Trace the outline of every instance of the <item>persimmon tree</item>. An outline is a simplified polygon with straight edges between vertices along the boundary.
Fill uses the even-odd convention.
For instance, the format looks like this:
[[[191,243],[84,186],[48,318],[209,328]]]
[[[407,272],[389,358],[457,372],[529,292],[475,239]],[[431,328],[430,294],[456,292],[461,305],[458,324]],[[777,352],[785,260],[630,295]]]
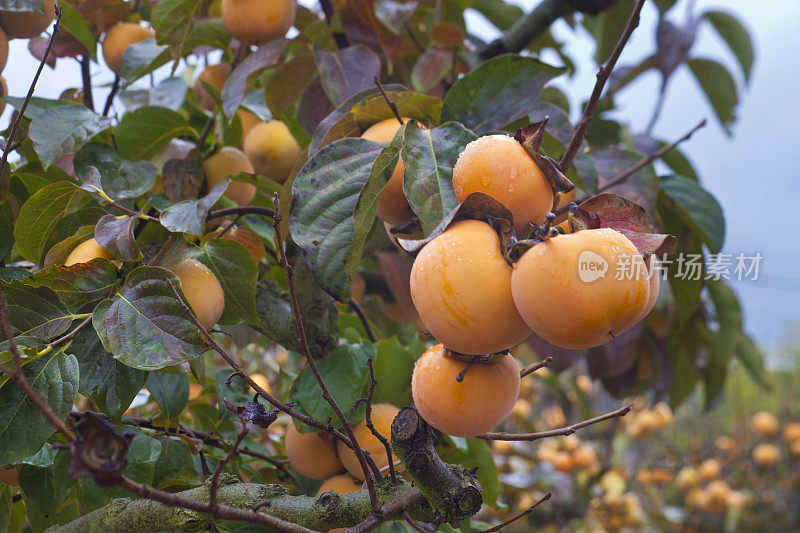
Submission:
[[[288,532],[341,529],[358,533],[389,525],[423,531],[446,527],[496,531],[549,500],[549,493],[504,523],[480,525],[482,505],[499,506],[500,488],[488,441],[531,441],[567,434],[626,415],[629,405],[540,433],[500,432],[525,377],[548,364],[555,371],[580,362],[617,399],[646,390],[677,405],[699,384],[710,402],[720,393],[728,364],[736,357],[759,379],[762,365],[756,349],[742,331],[737,299],[723,280],[705,275],[702,253],[719,253],[725,236],[722,210],[676,147],[706,123],[689,116],[684,138],[663,141],[651,136],[673,72],[688,66],[724,127],[733,124],[738,85],[722,64],[690,54],[698,24],[711,25],[732,49],[747,80],[753,59],[748,33],[726,12],[694,13],[683,27],[672,20],[673,1],[651,2],[659,17],[655,53],[637,65],[618,65],[624,47],[639,24],[645,0],[544,0],[527,13],[501,0],[448,1],[322,0],[311,9],[287,1],[0,0],[0,44],[23,38],[40,65],[26,95],[3,96],[15,113],[3,134],[0,191],[0,523],[7,531],[103,531],[235,530],[253,526]],[[573,75],[573,60],[549,28],[561,17],[595,39],[598,76],[573,126],[569,97],[555,85]],[[663,77],[649,129],[642,134],[611,118],[617,93],[650,68]],[[53,100],[35,96],[38,77],[47,64],[78,62],[84,83]],[[490,44],[467,32],[463,11],[478,10],[505,35]],[[606,279],[580,279],[580,254],[586,249],[606,264]],[[105,70],[115,75],[103,104],[94,100],[93,74]],[[698,254],[700,274],[692,279],[678,274],[677,254]],[[647,275],[629,282],[611,279],[625,258]],[[593,449],[568,450],[586,468],[597,462]],[[544,51],[554,52],[560,66],[539,59]]]

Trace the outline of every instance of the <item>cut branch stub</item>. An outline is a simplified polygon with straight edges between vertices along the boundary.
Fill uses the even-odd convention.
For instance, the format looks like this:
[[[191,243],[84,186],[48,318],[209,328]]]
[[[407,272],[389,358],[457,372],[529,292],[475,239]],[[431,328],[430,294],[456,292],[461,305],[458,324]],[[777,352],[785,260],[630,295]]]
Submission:
[[[548,121],[550,116],[545,116],[543,120],[528,125],[517,130],[515,138],[520,143],[536,164],[545,175],[552,188],[554,193],[566,193],[573,190],[575,186],[562,172],[557,163],[549,157],[543,155],[539,152]]]
[[[494,198],[484,193],[476,192],[469,195],[456,207],[450,211],[432,233],[424,239],[415,240],[398,238],[399,245],[407,252],[414,254],[420,250],[426,244],[440,235],[454,223],[464,220],[479,220],[492,225],[500,239],[502,249],[506,249],[509,242],[514,224],[514,217],[510,210]]]
[[[393,449],[413,478],[418,489],[438,515],[456,528],[462,519],[470,518],[480,509],[483,500],[480,486],[473,472],[460,466],[445,464],[436,453],[433,445],[435,433],[433,428],[426,423],[413,407],[405,407],[396,415],[391,427]]]

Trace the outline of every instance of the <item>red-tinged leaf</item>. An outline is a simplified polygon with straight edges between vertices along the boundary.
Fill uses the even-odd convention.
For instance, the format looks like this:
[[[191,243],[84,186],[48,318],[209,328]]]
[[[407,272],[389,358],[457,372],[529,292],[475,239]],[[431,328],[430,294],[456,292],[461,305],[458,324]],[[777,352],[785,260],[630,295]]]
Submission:
[[[247,80],[251,75],[277,63],[288,41],[284,39],[276,39],[259,47],[257,51],[246,58],[235,68],[228,78],[221,92],[224,113],[229,119],[233,116],[245,97],[247,90]]]
[[[617,229],[623,234],[633,243],[641,254],[646,257],[651,254],[661,257],[666,254],[670,254],[674,252],[677,244],[677,240],[674,236],[666,234],[645,233],[641,233],[624,229]]]
[[[29,39],[28,43],[28,48],[31,55],[39,61],[41,61],[43,57],[48,44],[49,39],[43,36],[40,36]],[[46,64],[52,68],[55,68],[56,56],[51,53],[47,59]]]
[[[619,230],[625,230],[643,233],[652,233],[654,229],[649,216],[643,208],[634,202],[613,193],[602,193],[586,200],[580,204],[580,208],[599,217],[601,226]]]
[[[351,44],[363,44],[390,59],[394,59],[402,47],[402,38],[394,34],[384,26],[376,16],[374,8],[375,0],[344,0],[339,12],[345,32]]]
[[[332,52],[315,51],[315,59],[320,72],[320,80],[325,93],[330,101],[336,106],[340,105],[353,96],[364,90],[373,86],[375,78],[380,75],[381,67],[381,61],[377,54],[365,46],[361,45],[355,45]]]
[[[413,263],[411,257],[393,249],[392,251],[380,252],[376,254],[381,270],[389,288],[397,303],[410,313],[416,314],[416,310],[413,303],[410,290],[410,276]]]
[[[427,50],[419,56],[413,68],[411,75],[411,80],[416,90],[423,92],[429,91],[439,83],[450,70],[452,67],[454,56],[453,52],[440,48],[432,48]]]
[[[108,249],[114,256],[119,258],[123,261],[135,261],[141,258],[141,253],[135,239],[133,231],[135,225],[139,217],[128,217],[118,218],[114,215],[108,214],[99,219],[95,228],[95,238],[97,242]]]

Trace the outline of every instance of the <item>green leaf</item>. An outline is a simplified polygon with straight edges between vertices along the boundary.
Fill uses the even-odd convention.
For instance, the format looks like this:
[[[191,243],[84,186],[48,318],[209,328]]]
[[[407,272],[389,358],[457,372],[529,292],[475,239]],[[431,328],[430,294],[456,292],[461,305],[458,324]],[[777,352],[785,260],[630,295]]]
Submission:
[[[170,281],[178,290],[181,285],[176,275],[164,268],[144,266],[131,270],[122,289],[115,296],[100,303],[94,311],[93,325],[106,350],[125,365],[144,370],[155,370],[185,362],[202,354],[207,346],[199,336],[196,325],[175,296],[166,281]]]
[[[232,420],[236,419],[235,415],[228,410],[224,403],[225,398],[234,405],[241,406],[253,400],[253,396],[249,384],[237,375],[231,376],[230,370],[222,369],[215,374],[214,379],[218,401],[218,407],[223,416]]]
[[[125,114],[115,130],[116,140],[120,155],[132,161],[144,159],[149,159],[157,154],[174,138],[181,135],[194,135],[195,133],[183,115],[164,107],[146,106]]]
[[[500,492],[500,483],[490,448],[485,441],[474,438],[466,438],[466,450],[456,446],[449,448],[442,454],[442,458],[445,462],[459,465],[469,468],[478,467],[477,476],[482,489],[483,499],[486,504],[497,507],[497,498]]]
[[[388,403],[394,405],[408,405],[412,404],[411,389],[411,377],[415,363],[425,350],[425,344],[416,336],[410,346],[403,346],[395,336],[388,339],[382,340],[375,344],[377,355],[374,361],[375,376],[378,382],[374,395],[374,403]]]
[[[350,296],[350,283],[361,255],[366,236],[372,224],[379,194],[395,166],[399,150],[399,141],[388,146],[358,138],[340,139],[323,148],[312,157],[295,178],[292,188],[293,199],[290,217],[290,228],[293,239],[307,253],[317,281],[327,292],[340,301],[347,301]]]
[[[101,411],[115,420],[119,421],[125,411],[130,407],[131,403],[146,381],[148,373],[122,364],[103,348],[101,342],[93,328],[88,327],[79,331],[66,351],[74,355],[78,361],[80,372],[79,392],[94,402]]]
[[[258,320],[255,304],[255,300],[258,272],[258,267],[251,253],[241,243],[228,239],[210,239],[200,250],[200,255],[196,258],[210,268],[220,282],[224,292],[225,308],[219,322],[221,324],[235,324],[243,322],[249,324],[256,324]]]
[[[109,128],[112,123],[110,118],[101,116],[78,104],[53,106],[36,115],[31,121],[28,134],[33,143],[33,147],[40,159],[43,167],[47,169],[54,161],[62,156],[74,153],[95,136]]]
[[[96,303],[110,296],[116,289],[118,283],[116,267],[109,261],[97,258],[85,263],[81,263],[66,267],[62,265],[54,265],[41,270],[30,277],[27,283],[35,287],[45,286],[53,290],[64,305],[73,313],[79,313],[90,312]]]
[[[196,48],[204,46],[224,50],[228,48],[231,38],[227,31],[221,18],[208,18],[204,19],[195,20],[192,31],[184,45],[182,55],[186,55]]]
[[[193,29],[194,18],[203,3],[193,0],[161,0],[155,6],[151,14],[151,24],[156,33],[158,44],[172,45],[173,51],[173,57],[179,57],[184,44],[188,39]]]
[[[442,122],[455,121],[461,122],[464,126],[480,135],[489,131],[498,130],[520,117],[525,116],[535,108],[545,84],[552,79],[564,73],[563,69],[551,66],[530,57],[524,57],[513,53],[496,57],[484,63],[456,82],[446,94],[442,115]]]
[[[769,391],[771,390],[766,371],[764,367],[764,355],[749,336],[741,334],[736,345],[734,355],[740,362],[748,373],[764,390]]]
[[[67,522],[79,517],[78,509],[74,504],[74,486],[68,477],[69,455],[68,450],[60,450],[55,455],[52,465],[41,467],[26,465],[20,467],[19,474],[20,486],[26,506],[27,513],[33,530],[40,531],[49,526]]]
[[[76,246],[94,236],[94,224],[87,226],[82,226],[76,229],[74,234],[55,244],[50,248],[45,256],[43,263],[45,267],[62,264],[64,263],[71,252]]]
[[[147,390],[158,405],[163,416],[168,420],[176,420],[183,410],[188,402],[190,385],[188,377],[182,372],[177,374],[155,371],[149,373],[146,383]]]
[[[130,444],[127,455],[128,463],[127,467],[123,471],[128,477],[140,483],[152,484],[155,476],[155,468],[162,451],[162,441],[144,434],[138,434]]]
[[[61,26],[86,47],[92,59],[97,61],[97,41],[93,31],[89,23],[77,9],[72,5],[62,0],[58,2],[62,10],[62,13],[60,22]]]
[[[55,431],[54,427],[39,411],[15,383],[7,382],[0,390],[0,464],[14,463],[36,453]],[[24,367],[24,375],[31,387],[53,411],[58,418],[63,419],[68,415],[78,394],[78,363],[74,356],[57,351],[41,357]]]
[[[182,441],[165,437],[160,438],[162,449],[154,470],[153,485],[159,488],[163,489],[175,486],[184,486],[193,484],[199,477],[198,473],[195,469],[191,453],[187,445]]]
[[[472,8],[484,15],[487,19],[501,31],[506,31],[516,22],[525,15],[522,9],[503,0],[473,0]]]
[[[74,102],[67,100],[58,99],[54,100],[34,96],[30,100],[24,114],[24,117],[31,120],[44,111],[53,107],[61,106],[74,105]],[[21,109],[25,99],[24,97],[16,97],[8,96],[4,98],[6,102],[17,110]]]
[[[430,234],[449,212],[458,205],[452,183],[453,168],[460,154],[469,142],[477,138],[473,132],[456,123],[446,123],[434,129],[424,129],[413,123],[408,123],[405,128],[402,152],[402,159],[405,163],[405,172],[403,188],[410,205],[419,218],[425,235]]]
[[[720,11],[708,11],[701,16],[706,18],[713,26],[731,50],[736,57],[741,67],[746,80],[749,81],[752,70],[754,58],[754,53],[752,41],[748,31],[736,17],[728,13]]]
[[[129,85],[140,78],[154,71],[168,62],[171,58],[170,50],[168,46],[161,46],[157,45],[155,39],[147,39],[140,42],[130,45],[123,54],[120,66],[120,77],[125,80],[127,85]]]
[[[661,179],[661,192],[659,200],[664,202],[689,228],[696,235],[707,245],[712,253],[718,253],[722,248],[725,237],[725,222],[721,206],[715,198],[695,181],[681,176],[668,176]]]
[[[354,423],[363,417],[363,408],[359,409],[358,419],[353,405],[356,399],[364,396],[367,390],[369,379],[367,360],[375,355],[375,346],[370,343],[348,345],[343,344],[336,347],[328,358],[317,361],[317,367],[332,396],[339,406],[347,419]],[[310,368],[306,367],[293,383],[290,394],[293,401],[297,402],[299,407],[303,412],[320,420],[331,420],[338,425],[336,416],[329,404],[322,396],[317,382]]]
[[[7,201],[0,205],[0,260],[4,261],[14,245],[14,225],[13,214]]]
[[[26,281],[15,280],[10,282],[0,282],[0,288],[7,299],[10,320],[16,335],[33,337],[44,340],[49,340],[65,332],[72,322],[73,316],[59,299],[55,291],[47,287],[33,287]]]
[[[24,203],[19,212],[15,227],[15,237],[18,251],[22,257],[36,264],[41,262],[50,235],[64,217],[76,211],[88,203],[89,197],[85,192],[69,182],[58,182],[46,186],[39,190]]]
[[[212,188],[206,196],[198,200],[186,199],[163,210],[160,216],[160,221],[163,226],[170,231],[180,233],[186,233],[197,236],[203,235],[207,216],[211,208],[222,196],[231,180],[226,178]]]
[[[721,124],[727,133],[731,134],[730,126],[736,121],[735,113],[738,102],[737,88],[731,75],[723,65],[713,60],[696,58],[688,60],[687,63],[700,85],[713,108]]]
[[[86,173],[87,167],[93,166],[100,172],[102,189],[113,199],[137,198],[150,190],[155,182],[157,170],[155,166],[147,161],[130,161],[121,157],[111,145],[93,142],[88,144],[76,153],[73,161],[76,175],[82,178]]]

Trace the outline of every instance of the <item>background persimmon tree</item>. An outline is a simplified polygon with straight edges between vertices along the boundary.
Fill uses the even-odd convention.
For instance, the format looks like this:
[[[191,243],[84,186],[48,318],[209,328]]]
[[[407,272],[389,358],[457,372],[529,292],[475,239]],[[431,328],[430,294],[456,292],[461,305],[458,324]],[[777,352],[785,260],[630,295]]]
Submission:
[[[453,166],[468,143],[491,132],[515,133],[577,186],[572,197],[589,215],[626,220],[630,199],[650,220],[646,233],[675,235],[673,253],[719,253],[724,240],[723,210],[676,147],[705,123],[689,116],[683,139],[658,139],[612,119],[616,95],[641,73],[655,68],[663,78],[661,95],[652,95],[654,124],[673,72],[688,66],[724,127],[733,123],[738,90],[725,65],[691,55],[698,25],[712,26],[730,46],[747,79],[753,61],[749,37],[737,20],[723,12],[698,13],[682,26],[670,17],[675,1],[653,0],[660,13],[658,27],[637,29],[643,0],[544,0],[527,13],[500,0],[448,1],[324,0],[312,9],[298,5],[291,37],[276,36],[257,45],[233,40],[220,17],[220,3],[197,0],[61,0],[53,15],[41,0],[0,0],[1,22],[10,37],[29,39],[29,51],[42,65],[77,60],[84,74],[82,87],[65,87],[60,99],[37,98],[35,78],[28,93],[3,99],[16,110],[4,137],[0,179],[0,463],[0,528],[62,531],[195,529],[244,530],[244,523],[278,531],[327,530],[338,526],[361,532],[380,527],[483,529],[503,499],[489,441],[529,441],[562,435],[627,414],[625,405],[538,433],[498,432],[465,439],[433,432],[413,408],[402,409],[392,420],[378,420],[384,404],[410,405],[413,364],[432,343],[421,327],[409,293],[412,252],[456,218],[508,218],[502,205],[468,199],[460,205],[452,186]],[[722,280],[679,276],[674,262],[652,316],[609,343],[581,350],[564,350],[532,336],[512,352],[530,365],[521,378],[545,366],[557,371],[579,364],[615,399],[643,393],[678,406],[698,386],[710,403],[722,392],[728,367],[737,358],[752,376],[762,380],[762,359],[743,331],[736,296]],[[355,456],[366,485],[350,494],[314,496],[320,484],[287,465],[284,435],[290,419]],[[551,83],[572,74],[573,60],[548,29],[560,17],[586,30],[597,43],[598,84],[585,88],[581,119],[573,124],[569,98]],[[376,218],[377,198],[401,158],[404,165],[402,191],[413,218],[392,228]],[[638,65],[615,65],[632,31],[656,31],[657,49]],[[367,447],[372,425],[392,424],[391,443],[398,460],[385,480],[377,463],[385,443]],[[466,32],[464,9],[479,10],[505,37],[487,44]],[[100,46],[119,22],[136,23],[134,44],[113,51]],[[90,70],[110,67],[117,75],[104,103],[95,102]],[[226,156],[244,143],[245,131],[271,123],[268,142],[243,146],[253,163]],[[191,283],[208,272],[219,281],[222,304],[200,311],[198,301],[215,295]],[[358,137],[384,119],[399,122],[383,144]],[[16,34],[9,17],[34,16],[57,22]],[[71,261],[72,251],[93,237],[106,252]],[[549,65],[538,58],[545,49],[555,52],[562,65]],[[291,155],[291,165],[277,164],[274,151]],[[525,506],[524,515],[545,502],[549,494]],[[202,74],[211,62],[228,65]]]

